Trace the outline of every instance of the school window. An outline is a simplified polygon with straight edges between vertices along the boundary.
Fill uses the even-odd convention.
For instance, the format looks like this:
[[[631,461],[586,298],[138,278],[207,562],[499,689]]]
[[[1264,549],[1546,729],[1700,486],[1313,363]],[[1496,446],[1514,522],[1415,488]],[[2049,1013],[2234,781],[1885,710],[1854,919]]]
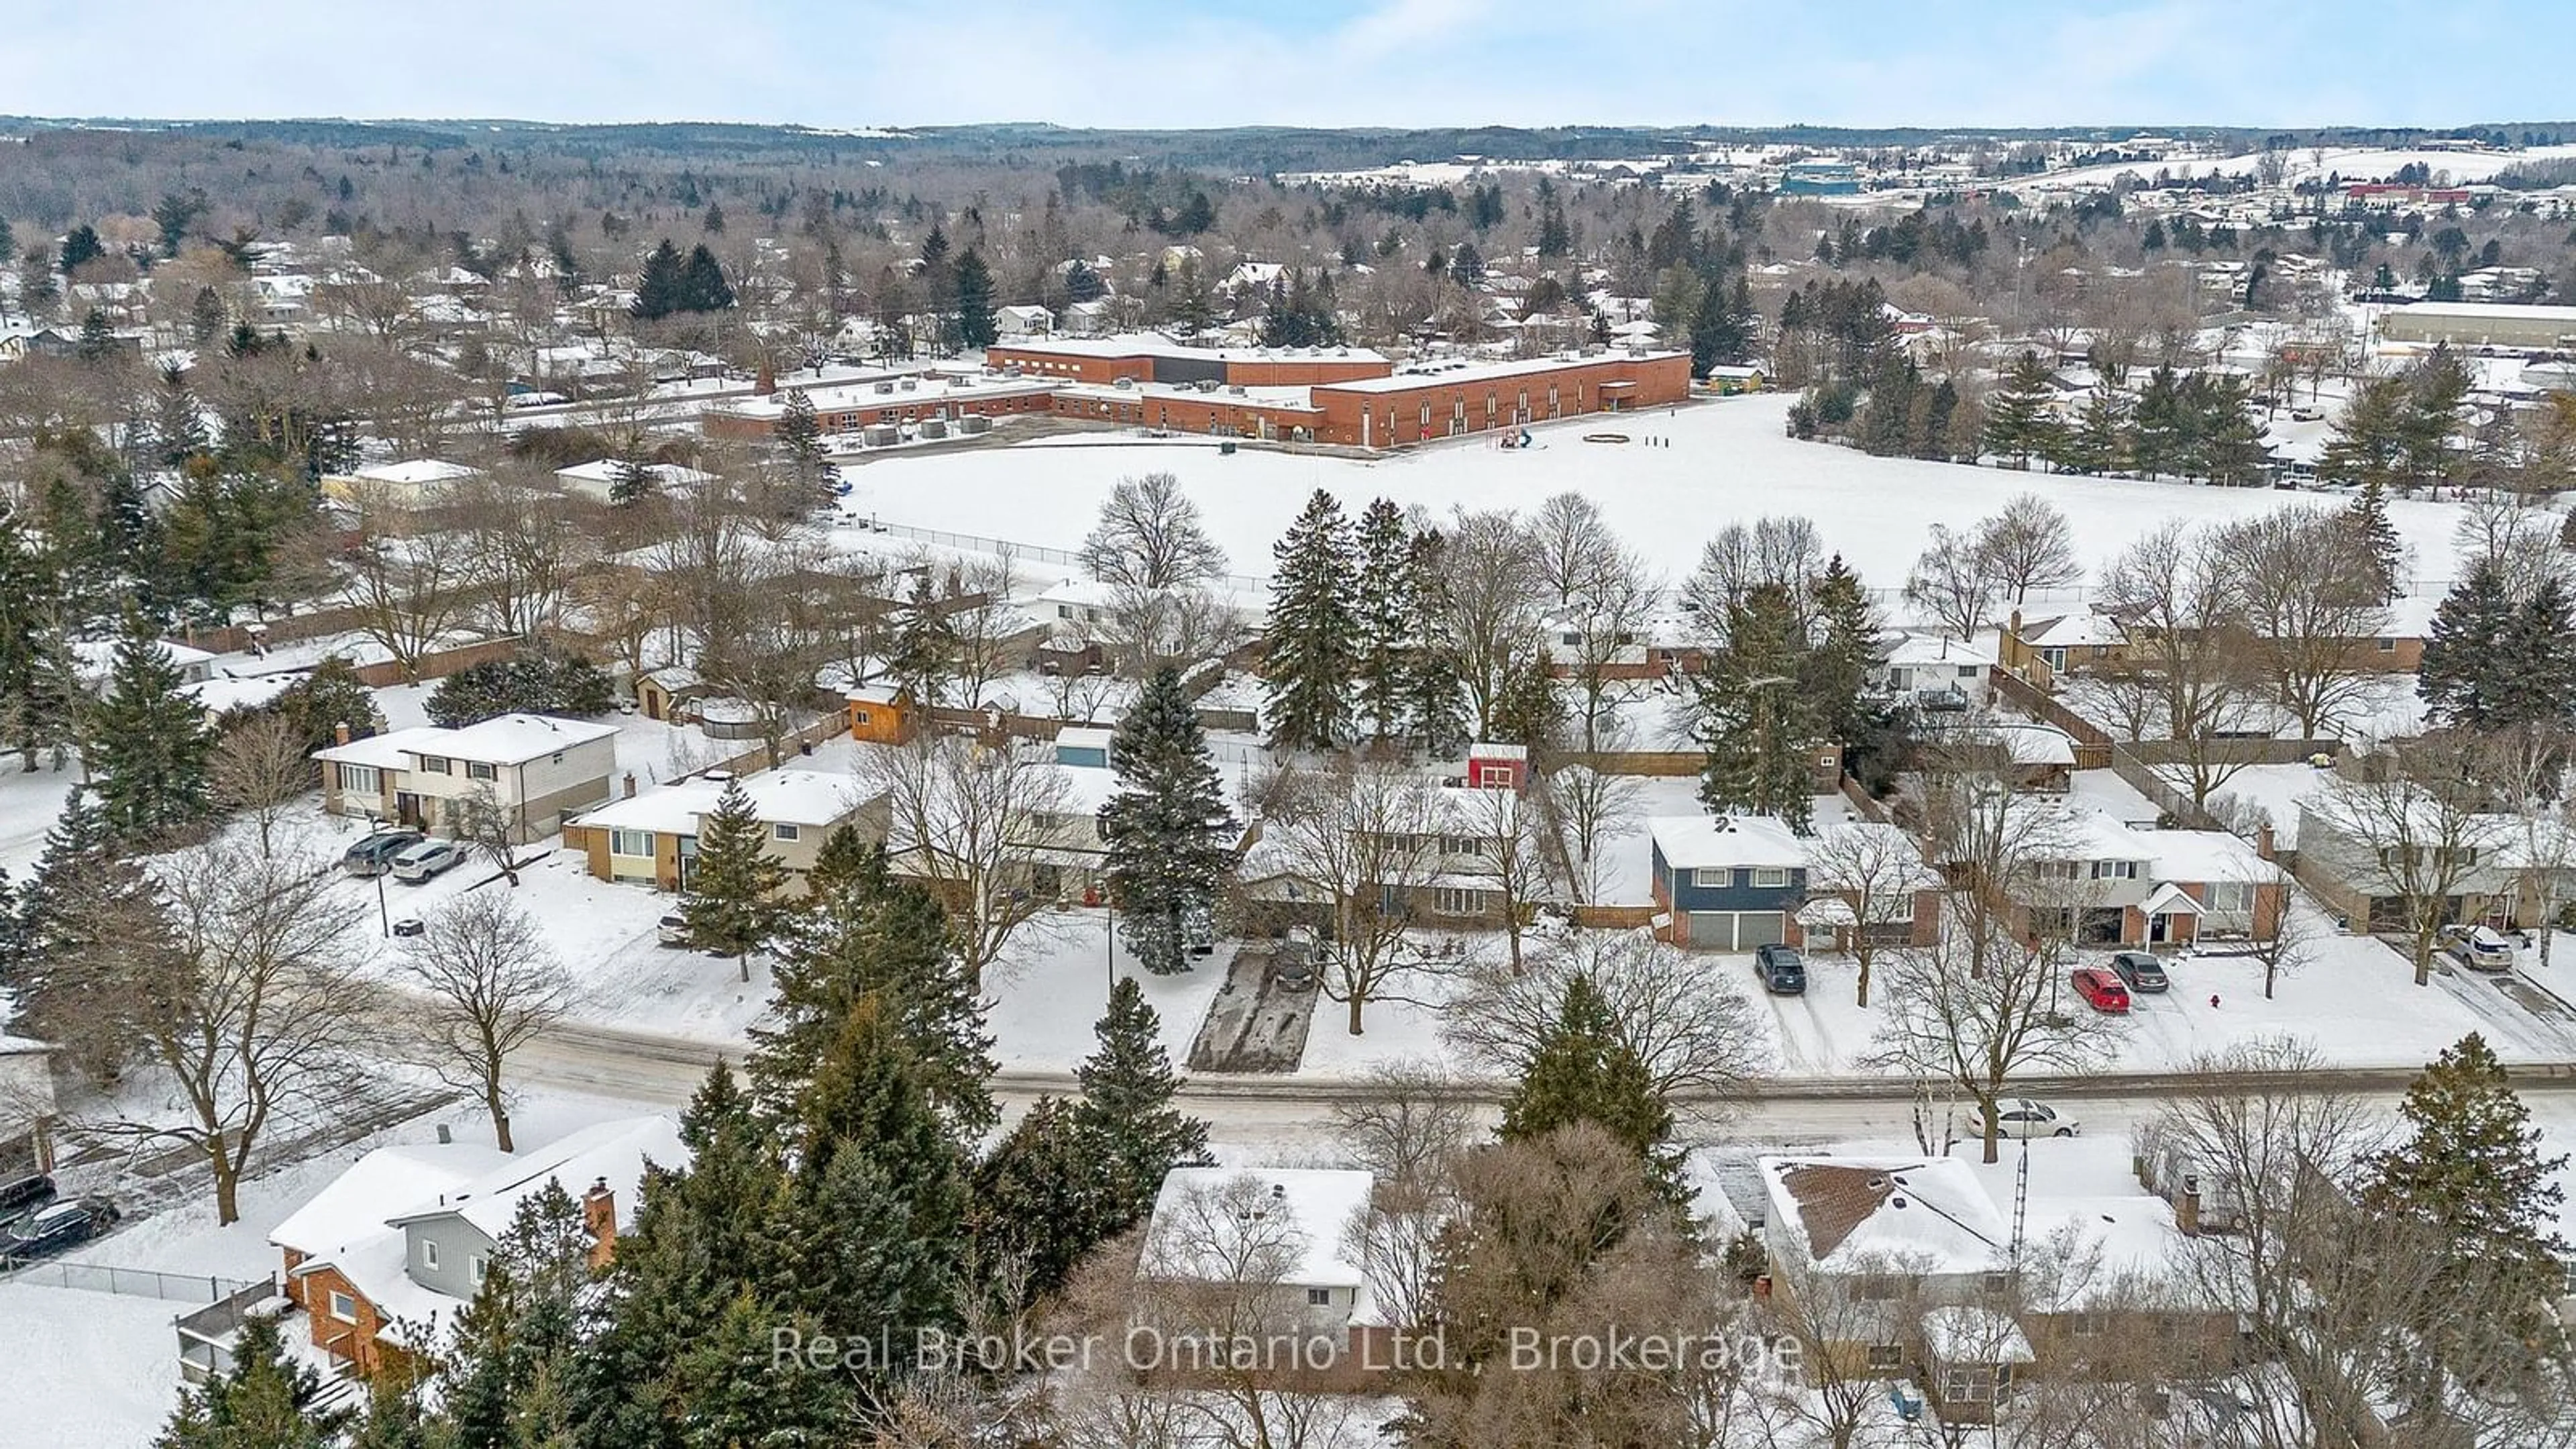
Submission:
[[[1790,872],[1785,868],[1756,868],[1753,872],[1753,885],[1760,888],[1784,888],[1789,884]]]
[[[345,1292],[334,1291],[329,1294],[329,1310],[332,1317],[340,1322],[355,1323],[357,1311],[356,1301],[353,1295]]]
[[[617,829],[611,831],[610,851],[614,855],[637,857],[650,857],[654,854],[652,834],[646,831]]]
[[[468,761],[466,767],[467,777],[472,780],[485,781],[497,780],[497,769],[493,764],[482,762],[474,762]]]
[[[1443,887],[1433,891],[1433,909],[1436,914],[1447,916],[1469,916],[1479,914],[1484,910],[1484,891],[1466,888]]]
[[[1330,1288],[1308,1288],[1307,1293],[1307,1301],[1310,1306],[1329,1306],[1332,1301],[1332,1294]]]
[[[1476,837],[1447,836],[1441,839],[1440,845],[1441,853],[1449,855],[1474,855],[1483,853],[1484,847],[1483,841]]]
[[[795,823],[777,822],[772,827],[773,837],[780,841],[795,841],[800,838],[801,827]]]
[[[381,781],[380,771],[375,767],[343,764],[336,766],[340,787],[344,792],[374,794],[380,793]]]

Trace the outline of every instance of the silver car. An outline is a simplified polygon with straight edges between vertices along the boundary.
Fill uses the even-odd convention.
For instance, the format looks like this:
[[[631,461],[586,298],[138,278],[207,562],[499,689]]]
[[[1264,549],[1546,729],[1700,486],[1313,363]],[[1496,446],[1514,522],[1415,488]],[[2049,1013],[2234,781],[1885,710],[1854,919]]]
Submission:
[[[423,883],[461,863],[464,858],[464,848],[454,841],[430,839],[422,841],[405,849],[392,860],[391,873],[397,880],[411,884]]]

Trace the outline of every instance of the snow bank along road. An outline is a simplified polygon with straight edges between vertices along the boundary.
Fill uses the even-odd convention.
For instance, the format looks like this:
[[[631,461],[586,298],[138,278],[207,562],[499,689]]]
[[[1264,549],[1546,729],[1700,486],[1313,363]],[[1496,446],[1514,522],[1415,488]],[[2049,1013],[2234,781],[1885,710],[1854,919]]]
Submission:
[[[558,1026],[514,1056],[513,1065],[521,1084],[540,1085],[666,1106],[683,1104],[718,1060],[739,1064],[743,1047],[667,1035],[593,1026]],[[1724,1104],[1731,1123],[1756,1136],[1897,1129],[1905,1122],[1915,1093],[1910,1082],[1889,1077],[1805,1077],[1761,1080],[1741,1102]],[[1365,1097],[1373,1090],[1365,1082],[1285,1076],[1223,1078],[1203,1075],[1187,1076],[1179,1096],[1223,1135],[1316,1128],[1318,1107]],[[2189,1076],[2178,1072],[2021,1077],[2012,1084],[2016,1094],[2100,1103],[2091,1113],[2106,1120],[2140,1115]],[[2410,1066],[2324,1070],[2293,1079],[2310,1090],[2379,1094],[2401,1093],[2419,1070]],[[1071,1072],[1010,1070],[996,1074],[991,1086],[1006,1107],[1020,1107],[1042,1095],[1068,1095],[1077,1085]],[[2508,1066],[2517,1087],[2526,1093],[2576,1093],[2576,1061]],[[1482,1106],[1498,1104],[1507,1083],[1475,1080],[1461,1087]],[[2264,1080],[2256,1074],[2236,1074],[2229,1084],[2254,1087]]]

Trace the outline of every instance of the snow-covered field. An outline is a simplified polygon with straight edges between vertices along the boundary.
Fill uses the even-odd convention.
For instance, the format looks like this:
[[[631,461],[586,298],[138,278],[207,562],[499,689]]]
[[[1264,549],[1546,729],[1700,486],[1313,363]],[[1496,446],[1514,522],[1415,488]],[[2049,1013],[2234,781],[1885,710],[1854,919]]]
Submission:
[[[0,868],[22,877],[40,855],[45,835],[59,816],[71,789],[83,778],[76,760],[57,772],[41,763],[35,772],[21,772],[16,756],[0,763]]]
[[[2348,147],[2283,151],[2285,183],[2336,174],[2348,183],[2386,179],[2408,165],[2421,165],[2452,184],[2485,181],[2518,164],[2576,157],[2576,146],[2558,145],[2513,152],[2471,152]],[[2039,190],[2078,189],[2108,185],[2123,173],[2152,178],[2160,169],[2177,176],[2254,175],[2262,160],[2260,151],[2237,156],[2141,163],[2118,163],[2047,173],[2022,183]]]
[[[909,459],[854,471],[849,511],[893,523],[1068,548],[1091,530],[1100,504],[1120,477],[1164,469],[1179,474],[1238,574],[1267,575],[1271,548],[1314,488],[1328,489],[1352,512],[1378,495],[1445,515],[1453,504],[1532,511],[1551,494],[1575,488],[1591,496],[1628,544],[1674,581],[1691,570],[1706,539],[1730,522],[1779,513],[1807,514],[1871,587],[1900,587],[1932,524],[1961,525],[1993,512],[2016,493],[2038,492],[2067,511],[2084,561],[2093,566],[2172,517],[2235,518],[2313,500],[2296,493],[2067,476],[1868,456],[1846,448],[1790,440],[1783,429],[1790,396],[1770,395],[1702,403],[1671,412],[1573,419],[1537,427],[1538,446],[1505,452],[1483,437],[1432,445],[1400,456],[1363,460],[1251,449],[1220,457],[1211,440],[1104,444],[1087,434],[1077,447],[1036,443]],[[2456,509],[2427,502],[2395,501],[2390,515],[2429,578],[2448,574]],[[1616,432],[1632,438],[1628,444],[1585,444],[1585,434]]]

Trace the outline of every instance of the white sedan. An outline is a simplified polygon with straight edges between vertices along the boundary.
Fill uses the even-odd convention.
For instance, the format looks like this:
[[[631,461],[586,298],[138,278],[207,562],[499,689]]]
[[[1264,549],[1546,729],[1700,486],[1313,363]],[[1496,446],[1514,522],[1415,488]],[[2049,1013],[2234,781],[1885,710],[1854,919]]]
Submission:
[[[1999,1137],[2021,1139],[2045,1137],[2070,1137],[2080,1134],[2081,1126],[2077,1120],[2046,1104],[2030,1099],[2003,1099],[1998,1103]],[[1973,1110],[1969,1122],[1972,1133],[1980,1138],[1984,1135],[1985,1125],[1982,1110]]]

